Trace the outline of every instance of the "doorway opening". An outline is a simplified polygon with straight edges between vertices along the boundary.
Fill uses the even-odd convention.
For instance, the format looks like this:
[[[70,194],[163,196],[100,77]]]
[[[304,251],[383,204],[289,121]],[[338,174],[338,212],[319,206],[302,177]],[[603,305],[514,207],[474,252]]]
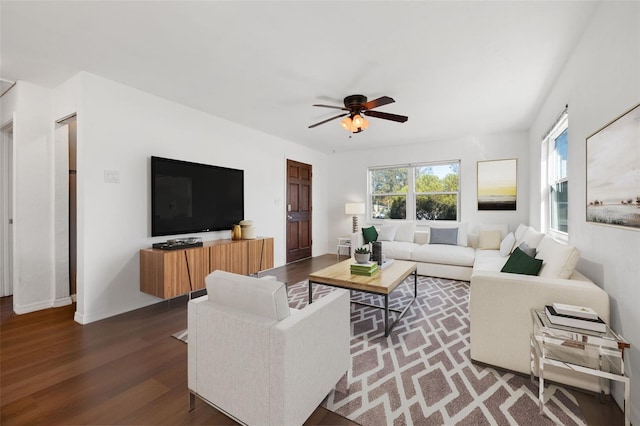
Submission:
[[[77,162],[77,116],[73,114],[56,121],[55,154],[55,203],[54,207],[55,215],[56,297],[58,304],[69,297],[75,301],[77,290],[76,280],[77,264],[77,197],[76,184]]]
[[[0,241],[0,297],[13,296],[14,270],[13,260],[14,258],[13,208],[14,202],[14,185],[13,124],[13,120],[0,127],[1,140],[0,153],[0,232],[1,236]]]

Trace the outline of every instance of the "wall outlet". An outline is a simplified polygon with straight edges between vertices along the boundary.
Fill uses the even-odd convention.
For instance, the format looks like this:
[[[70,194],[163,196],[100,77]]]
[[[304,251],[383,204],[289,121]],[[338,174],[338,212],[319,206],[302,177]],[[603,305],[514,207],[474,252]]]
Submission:
[[[107,183],[119,183],[120,181],[120,175],[119,171],[109,170],[105,170],[104,173],[104,182]]]

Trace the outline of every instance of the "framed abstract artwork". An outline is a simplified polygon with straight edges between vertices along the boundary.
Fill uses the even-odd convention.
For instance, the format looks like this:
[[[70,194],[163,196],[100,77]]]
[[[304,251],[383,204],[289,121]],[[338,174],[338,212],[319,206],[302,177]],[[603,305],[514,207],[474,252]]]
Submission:
[[[504,160],[478,161],[477,166],[477,202],[478,210],[482,211],[495,210],[516,210],[517,202],[517,159],[502,159]]]
[[[625,227],[636,230],[640,230],[640,104],[612,121],[599,130],[586,138],[586,221],[599,224]]]

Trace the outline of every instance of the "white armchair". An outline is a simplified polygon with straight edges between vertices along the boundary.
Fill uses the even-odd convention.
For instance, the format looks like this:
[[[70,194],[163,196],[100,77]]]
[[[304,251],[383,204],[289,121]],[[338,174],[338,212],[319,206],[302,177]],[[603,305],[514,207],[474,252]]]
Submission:
[[[205,278],[208,295],[191,300],[188,305],[188,386],[190,393],[189,409],[193,409],[196,396],[238,421],[250,425],[301,425],[312,413],[350,367],[350,311],[349,292],[337,289],[300,310],[289,309],[285,284],[272,280],[266,280],[219,271],[215,271]]]

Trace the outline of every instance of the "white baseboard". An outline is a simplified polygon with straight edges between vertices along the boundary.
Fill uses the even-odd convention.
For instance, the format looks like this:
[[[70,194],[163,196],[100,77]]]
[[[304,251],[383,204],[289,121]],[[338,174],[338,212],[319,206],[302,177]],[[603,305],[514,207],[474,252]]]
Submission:
[[[17,314],[24,314],[46,309],[53,307],[53,302],[50,300],[47,301],[37,302],[25,305],[17,305],[14,303],[13,311]],[[15,297],[14,300],[15,303]]]
[[[68,297],[59,298],[54,300],[53,303],[53,307],[57,307],[66,306],[72,304],[72,300],[71,297],[67,296]]]
[[[84,322],[84,315],[76,311],[74,315],[74,321],[78,323],[83,325],[87,323]]]

